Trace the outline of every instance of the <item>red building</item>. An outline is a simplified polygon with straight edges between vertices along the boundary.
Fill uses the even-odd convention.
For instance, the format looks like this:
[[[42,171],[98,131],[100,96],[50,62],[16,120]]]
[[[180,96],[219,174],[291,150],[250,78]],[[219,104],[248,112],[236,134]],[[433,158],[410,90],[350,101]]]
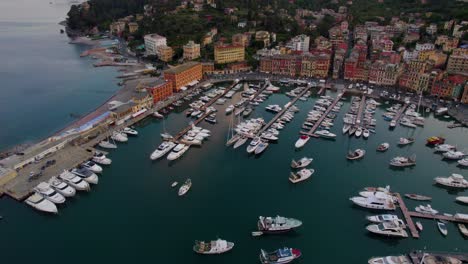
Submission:
[[[172,83],[170,82],[162,81],[154,86],[147,89],[150,94],[152,94],[153,98],[153,103],[156,103],[160,101],[163,101],[169,97],[173,94],[173,90]]]

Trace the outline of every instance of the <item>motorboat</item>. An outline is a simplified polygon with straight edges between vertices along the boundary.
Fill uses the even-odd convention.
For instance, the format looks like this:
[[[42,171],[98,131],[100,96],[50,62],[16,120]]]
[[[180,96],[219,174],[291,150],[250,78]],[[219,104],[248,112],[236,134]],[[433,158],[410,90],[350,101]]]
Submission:
[[[297,140],[295,144],[295,148],[300,148],[302,147],[309,141],[310,137],[306,135],[301,135],[298,140]]]
[[[400,125],[405,126],[411,128],[415,128],[418,126],[416,125],[409,120],[407,119],[403,119],[400,121]]]
[[[296,169],[299,168],[303,168],[309,165],[313,160],[313,158],[310,158],[304,157],[297,161],[293,160],[292,159],[291,166],[291,167]]]
[[[468,204],[468,196],[459,196],[455,198],[456,201],[466,204]]]
[[[258,155],[262,153],[269,145],[268,141],[262,140],[261,141],[255,149],[255,151],[254,151],[256,155]]]
[[[318,130],[320,131],[316,131],[315,134],[321,137],[326,138],[335,138],[336,136],[336,134],[334,134],[326,130]]]
[[[250,143],[247,147],[247,153],[253,153],[258,146],[261,141],[260,137],[255,137]]]
[[[459,174],[453,173],[451,176],[447,177],[437,177],[434,179],[438,184],[443,185],[448,187],[457,188],[468,188],[468,181],[464,179],[464,177],[463,176]]]
[[[349,132],[348,132],[351,137],[357,130],[357,127],[353,126],[349,129]]]
[[[165,117],[161,114],[159,112],[155,111],[153,114],[154,117],[162,119],[163,118]]]
[[[201,145],[202,143],[202,139],[198,138],[198,139],[193,136],[184,135],[182,141],[181,139],[181,143],[188,145]]]
[[[233,147],[235,149],[236,149],[243,145],[247,142],[248,138],[249,137],[244,136],[240,136],[240,137],[236,142]]]
[[[431,146],[443,144],[445,143],[445,138],[436,136],[432,136],[430,137],[426,140],[426,144]]]
[[[90,170],[95,173],[102,173],[103,170],[101,166],[98,165],[94,162],[90,160],[81,164],[81,166],[82,166]]]
[[[34,189],[35,192],[41,195],[46,199],[56,204],[61,204],[65,202],[65,197],[61,194],[54,190],[50,185],[51,184],[44,182],[40,182]]]
[[[181,144],[177,144],[172,150],[167,157],[168,160],[175,160],[179,158],[189,149],[190,145],[187,145],[180,143]]]
[[[361,136],[363,131],[362,127],[357,127],[355,134],[356,137],[359,138]]]
[[[454,160],[459,160],[465,157],[467,155],[464,152],[460,151],[449,151],[442,154],[444,158]]]
[[[243,117],[247,117],[248,116],[252,113],[253,109],[254,108],[248,107],[242,112]]]
[[[400,222],[394,220],[392,221],[386,221],[379,224],[372,224],[367,226],[366,229],[370,232],[381,235],[391,236],[398,237],[404,237],[404,238],[408,237],[408,234],[405,229],[401,226]]]
[[[419,231],[423,231],[423,226],[421,222],[418,221],[414,224],[416,224],[416,226]]]
[[[424,201],[428,201],[432,200],[432,197],[422,195],[418,194],[405,194],[405,198],[406,197],[413,200]]]
[[[112,143],[107,139],[108,140],[104,140],[98,143],[98,146],[102,148],[111,149],[116,149],[117,147],[117,145],[113,143]]]
[[[192,185],[191,179],[187,179],[184,183],[179,189],[178,192],[178,196],[182,196],[186,194],[190,189]]]
[[[305,169],[305,168],[297,172],[296,173],[292,172],[290,174],[289,180],[293,183],[297,183],[305,180],[309,178],[315,172],[314,169]]]
[[[415,211],[426,214],[429,214],[434,215],[439,213],[438,211],[432,208],[430,204],[425,205],[427,206],[421,205],[417,206],[415,209]]]
[[[89,170],[81,166],[78,166],[78,167],[71,170],[72,173],[78,176],[87,182],[91,184],[98,184],[98,177],[96,174]]]
[[[414,156],[412,157],[408,157],[396,156],[398,157],[394,157],[390,162],[390,166],[397,167],[407,167],[416,165],[416,160]]]
[[[389,198],[388,195],[383,195],[379,193],[376,193],[376,195],[368,197],[364,197],[360,196],[350,198],[351,201],[355,204],[362,207],[371,209],[388,210],[395,210],[396,207],[393,199]]]
[[[51,213],[58,213],[58,209],[54,203],[48,200],[41,195],[37,193],[34,193],[25,200],[25,203],[29,205],[37,210],[44,212]]]
[[[377,257],[369,259],[368,264],[413,264],[413,263],[407,256],[401,255],[399,256],[393,256]]]
[[[382,215],[367,216],[366,219],[371,222],[376,223],[382,223],[382,222],[398,220],[399,219],[397,215],[389,214],[380,214]]]
[[[206,242],[202,241],[195,241],[195,246],[194,244],[193,249],[196,253],[203,254],[221,254],[229,251],[233,249],[235,243],[224,240],[218,238],[217,240],[210,241]]]
[[[370,135],[370,131],[367,129],[363,129],[363,133],[362,134],[363,138],[367,139],[369,136]]]
[[[96,152],[93,157],[92,160],[92,161],[102,165],[110,165],[112,162],[112,160],[106,157],[104,153],[100,152]]]
[[[160,135],[163,140],[169,140],[173,139],[173,136],[166,132],[162,133]]]
[[[258,231],[262,232],[264,234],[270,234],[285,233],[293,230],[301,226],[302,222],[296,219],[292,218],[288,218],[280,216],[272,217],[267,217],[259,216],[259,219],[257,223]]]
[[[116,131],[115,130],[112,134],[111,138],[116,141],[119,142],[126,142],[128,141],[128,137],[124,134],[120,132]]]
[[[405,138],[401,137],[399,140],[398,145],[403,146],[403,145],[407,145],[413,143],[414,143],[415,139],[413,138]]]
[[[462,159],[461,159],[457,161],[458,165],[465,167],[468,167],[468,158],[464,158]]]
[[[76,194],[76,190],[63,181],[60,180],[55,176],[50,179],[49,178],[49,183],[52,188],[56,191],[61,194],[65,197],[72,197]]]
[[[390,128],[392,128],[396,127],[396,120],[392,120],[390,123]]]
[[[84,181],[81,177],[79,177],[74,174],[70,172],[65,170],[65,171],[61,173],[58,177],[66,183],[68,184],[75,189],[81,191],[88,191],[90,190],[90,186],[88,182]]]
[[[275,136],[271,133],[265,132],[261,134],[260,137],[267,140],[274,141],[278,140],[278,137]]]
[[[440,144],[436,145],[434,149],[436,153],[437,152],[441,152],[456,151],[456,146],[455,146],[448,144]]]
[[[121,131],[124,133],[128,135],[130,135],[134,136],[138,135],[138,132],[135,130],[128,127],[126,127]]]
[[[442,235],[447,236],[448,232],[448,231],[447,227],[445,223],[441,221],[437,221],[437,226]]]
[[[170,150],[171,151],[176,145],[177,144],[171,141],[163,141],[158,147],[156,150],[154,150],[150,157],[151,160],[155,160],[160,158],[167,154]]]
[[[362,149],[357,149],[353,151],[351,151],[349,152],[346,157],[349,160],[355,160],[360,159],[365,155],[366,151]]]
[[[277,113],[281,111],[283,109],[278,105],[268,105],[268,106],[264,108],[268,111],[269,111]]]
[[[461,233],[466,237],[468,237],[468,229],[466,225],[461,223],[458,223],[457,225]]]
[[[289,263],[298,258],[301,256],[301,251],[297,249],[284,247],[286,248],[279,249],[272,252],[266,252],[266,251],[262,249],[260,255],[260,259],[261,263],[266,264],[280,264]]]
[[[244,107],[242,107],[234,111],[234,115],[237,116],[238,116],[242,113],[243,113],[246,108]]]
[[[389,143],[384,143],[380,144],[377,148],[377,151],[384,152],[389,149],[390,146]]]

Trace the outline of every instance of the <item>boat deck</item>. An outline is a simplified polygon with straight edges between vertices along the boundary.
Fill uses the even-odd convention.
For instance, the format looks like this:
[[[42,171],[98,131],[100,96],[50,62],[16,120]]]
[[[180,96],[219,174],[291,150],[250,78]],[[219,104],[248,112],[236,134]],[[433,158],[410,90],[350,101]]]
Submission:
[[[464,253],[454,252],[455,253],[445,252],[428,252],[414,251],[409,254],[411,261],[415,264],[419,264],[422,262],[424,255],[430,254],[431,255],[435,256],[448,257],[452,257],[458,259],[463,262],[468,262],[468,254]]]
[[[339,94],[338,95],[332,103],[326,110],[325,112],[320,118],[314,125],[307,133],[301,132],[301,134],[307,135],[313,137],[318,137],[318,136],[314,134],[314,133],[321,123],[326,117],[328,114],[339,101],[342,97],[344,94],[344,92],[343,92]]]
[[[407,108],[408,106],[408,104],[404,104],[404,105],[397,114],[394,119],[391,120],[394,121],[398,124],[398,122],[401,117]]]
[[[257,136],[258,136],[266,130],[282,116],[288,109],[296,103],[299,98],[303,96],[306,92],[310,90],[311,86],[308,86],[287,104],[287,107],[285,107],[272,118],[266,125],[262,127],[257,134]]]

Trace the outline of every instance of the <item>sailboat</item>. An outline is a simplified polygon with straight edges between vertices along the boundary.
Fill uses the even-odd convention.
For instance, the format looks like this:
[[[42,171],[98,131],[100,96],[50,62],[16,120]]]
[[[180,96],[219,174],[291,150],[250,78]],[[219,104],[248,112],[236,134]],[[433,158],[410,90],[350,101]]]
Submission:
[[[230,146],[240,139],[241,138],[240,135],[234,135],[234,115],[232,115],[231,118],[229,125],[227,137],[226,146]]]

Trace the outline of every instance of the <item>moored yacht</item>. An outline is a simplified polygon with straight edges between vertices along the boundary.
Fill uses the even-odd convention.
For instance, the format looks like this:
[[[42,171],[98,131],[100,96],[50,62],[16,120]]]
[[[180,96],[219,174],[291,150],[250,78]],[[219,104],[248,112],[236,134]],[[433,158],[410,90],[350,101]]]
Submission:
[[[58,211],[56,205],[52,202],[46,199],[41,195],[37,193],[34,193],[34,194],[28,197],[25,201],[25,203],[38,210],[43,212],[52,213],[58,213]]]
[[[357,127],[355,134],[356,137],[359,138],[361,136],[363,131],[362,127]]]
[[[102,173],[103,170],[101,166],[98,165],[94,162],[90,160],[81,164],[81,166],[82,166],[90,170],[95,173]]]
[[[190,189],[192,185],[191,179],[187,179],[184,183],[179,189],[178,192],[178,196],[182,196],[186,194]]]
[[[380,215],[368,216],[365,218],[371,222],[376,223],[381,223],[386,221],[390,221],[397,220],[399,219],[397,215],[389,214],[382,214]]]
[[[190,146],[181,143],[174,147],[167,157],[168,160],[175,160],[179,158],[188,150]]]
[[[175,143],[171,141],[163,141],[158,147],[150,156],[151,161],[152,160],[155,160],[161,158],[176,146],[176,143]]]
[[[456,151],[456,146],[455,146],[448,144],[438,144],[440,145],[436,145],[434,149],[436,153],[437,152],[441,152]]]
[[[130,135],[134,136],[138,135],[138,132],[135,130],[128,127],[126,127],[121,131],[124,133],[128,135]]]
[[[258,146],[261,141],[260,137],[255,137],[250,143],[247,147],[247,153],[253,153]]]
[[[96,152],[91,160],[99,164],[104,165],[110,165],[112,162],[112,160],[106,157],[105,154],[101,153],[102,152]]]
[[[65,171],[60,174],[59,177],[62,180],[71,186],[75,189],[81,191],[89,191],[90,189],[90,185],[85,181],[81,178],[70,172],[65,170]]]
[[[256,155],[258,155],[265,151],[265,150],[269,145],[268,141],[262,140],[261,141],[255,149],[255,151],[254,151]]]
[[[426,214],[431,214],[433,215],[438,214],[438,211],[432,208],[430,204],[425,205],[427,206],[420,205],[415,208],[415,211]]]
[[[61,204],[65,202],[65,197],[61,194],[54,190],[49,184],[45,182],[40,182],[34,189],[35,192],[41,195],[46,199],[56,204]]]
[[[405,230],[403,226],[401,226],[400,222],[394,220],[392,221],[386,221],[382,223],[378,224],[372,224],[367,226],[366,229],[371,232],[376,234],[389,236],[402,237],[408,237],[408,233]]]
[[[292,183],[297,183],[305,180],[309,178],[315,172],[314,169],[305,169],[305,168],[295,173],[293,172],[291,172],[289,179]]]
[[[389,198],[388,199],[388,195],[382,195],[378,192],[375,196],[365,197],[359,196],[350,198],[351,201],[355,204],[362,207],[371,209],[388,210],[395,210],[396,208],[393,199]]]
[[[365,155],[366,151],[362,149],[357,149],[353,151],[351,151],[349,152],[346,157],[349,160],[355,160],[360,159]]]
[[[111,149],[116,149],[117,147],[117,145],[111,142],[107,139],[108,140],[104,140],[100,142],[99,142],[98,146],[102,148]]]
[[[427,139],[426,144],[431,146],[436,145],[444,144],[445,142],[445,138],[436,136],[432,136]]]
[[[72,173],[78,176],[87,182],[91,184],[98,184],[98,177],[96,174],[85,168],[80,166],[78,166],[78,167],[71,170]]]
[[[415,139],[413,138],[405,138],[401,137],[399,140],[398,145],[402,146],[405,145],[411,144],[414,143]]]
[[[219,239],[215,240],[206,242],[202,241],[195,241],[195,246],[194,244],[193,249],[196,253],[203,254],[221,254],[229,251],[234,247],[234,243],[225,240]]]
[[[453,160],[457,160],[461,159],[467,155],[463,152],[459,151],[449,151],[442,154],[444,158]]]
[[[76,190],[63,181],[60,180],[55,176],[50,179],[49,178],[49,183],[52,188],[59,193],[66,197],[72,197],[76,194]]]
[[[457,161],[458,165],[465,167],[468,167],[468,158],[464,158],[462,159]]]
[[[301,256],[301,251],[297,249],[289,248],[286,247],[272,252],[266,252],[266,251],[262,249],[260,255],[260,259],[261,263],[266,264],[282,264],[289,263],[298,258]]]
[[[380,144],[377,148],[377,151],[383,152],[387,150],[388,150],[389,146],[390,147],[389,143],[384,143]]]
[[[258,230],[262,232],[263,233],[268,234],[283,233],[291,231],[301,226],[302,222],[296,219],[292,218],[288,218],[280,216],[272,217],[267,217],[259,216],[259,219],[257,224]]]
[[[326,138],[335,138],[336,136],[336,134],[334,134],[326,130],[318,130],[320,131],[316,131],[315,134],[321,137]]]
[[[304,157],[297,161],[293,160],[292,159],[291,166],[293,168],[302,168],[308,166],[313,160],[313,158],[310,158]]]
[[[233,147],[235,149],[236,149],[243,145],[247,142],[248,138],[249,137],[244,136],[240,136],[240,137],[236,142]]]
[[[415,157],[406,157],[396,156],[398,157],[394,157],[390,162],[390,165],[396,167],[407,167],[416,165],[416,161]]]
[[[464,179],[464,177],[463,176],[459,174],[453,173],[451,176],[447,177],[437,177],[434,179],[438,184],[443,185],[448,187],[457,188],[468,188],[468,181]]]
[[[115,130],[112,134],[111,138],[116,141],[119,142],[126,142],[128,141],[128,137],[124,134],[120,132],[116,131]]]
[[[309,141],[310,137],[306,135],[301,135],[298,140],[297,140],[295,144],[295,148],[300,148],[302,147]]]

